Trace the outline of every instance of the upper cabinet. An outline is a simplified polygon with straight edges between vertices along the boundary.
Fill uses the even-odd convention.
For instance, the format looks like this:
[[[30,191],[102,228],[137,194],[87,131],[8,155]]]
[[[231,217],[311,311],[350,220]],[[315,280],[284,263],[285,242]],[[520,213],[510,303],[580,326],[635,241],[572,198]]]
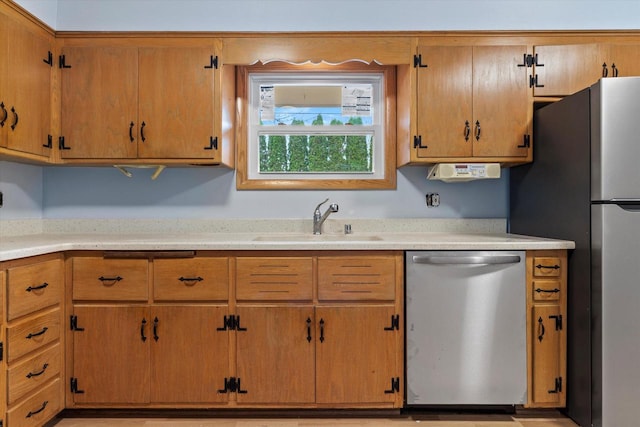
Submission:
[[[575,93],[593,84],[602,77],[612,77],[635,76],[640,75],[640,44],[573,44],[571,45],[551,45],[535,46],[533,59],[534,73],[532,80],[535,96],[563,96]]]
[[[61,63],[61,133],[59,144],[62,158],[71,162],[85,162],[106,163],[117,160],[145,163],[164,162],[209,164],[234,163],[227,146],[223,151],[223,143],[231,144],[233,117],[229,104],[222,101],[222,92],[234,90],[233,69],[227,69],[224,84],[215,41],[193,41],[187,45],[144,45],[136,39],[107,41],[103,40],[83,45],[66,45],[62,48]]]
[[[531,160],[530,133],[530,107],[527,80],[528,67],[520,66],[528,46],[441,46],[419,45],[414,63],[415,76],[415,92],[409,95],[415,98],[415,112],[409,112],[417,125],[409,127],[416,130],[398,141],[400,163],[427,163],[465,161],[522,162]],[[402,85],[402,71],[398,80]]]
[[[53,55],[53,36],[31,22],[23,23],[16,20],[0,11],[0,154],[6,154],[14,157],[45,161],[50,157],[52,151],[51,134],[51,110]]]

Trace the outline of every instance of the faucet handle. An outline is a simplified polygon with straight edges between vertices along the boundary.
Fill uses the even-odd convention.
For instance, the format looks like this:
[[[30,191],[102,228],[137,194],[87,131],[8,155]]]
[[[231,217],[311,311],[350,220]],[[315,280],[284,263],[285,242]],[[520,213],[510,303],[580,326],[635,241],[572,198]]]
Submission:
[[[330,198],[326,198],[323,202],[319,203],[315,209],[316,210],[313,212],[318,212],[320,208],[320,206],[321,206],[330,200],[328,199]]]

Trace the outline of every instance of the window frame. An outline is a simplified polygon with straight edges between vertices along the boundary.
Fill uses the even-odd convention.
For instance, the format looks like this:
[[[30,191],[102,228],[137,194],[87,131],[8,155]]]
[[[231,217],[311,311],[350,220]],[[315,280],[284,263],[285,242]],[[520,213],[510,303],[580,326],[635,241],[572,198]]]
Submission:
[[[355,62],[350,62],[336,65],[324,64],[304,64],[298,65],[281,62],[237,67],[238,124],[237,139],[236,189],[391,189],[396,188],[396,88],[395,67]],[[260,75],[273,74],[307,74],[312,73],[335,74],[348,74],[379,73],[383,75],[382,90],[384,94],[384,112],[382,116],[383,159],[378,176],[373,178],[371,174],[344,174],[344,178],[337,174],[327,177],[320,177],[321,173],[307,175],[301,174],[285,176],[287,174],[263,174],[258,178],[253,177],[259,172],[255,160],[252,164],[256,171],[250,171],[250,138],[249,121],[251,105],[251,88],[250,75],[255,73]]]

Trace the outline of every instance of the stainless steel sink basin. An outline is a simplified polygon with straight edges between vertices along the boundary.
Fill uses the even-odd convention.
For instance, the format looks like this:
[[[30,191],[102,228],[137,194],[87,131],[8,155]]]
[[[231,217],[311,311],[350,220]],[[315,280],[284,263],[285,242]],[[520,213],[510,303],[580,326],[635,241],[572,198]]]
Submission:
[[[372,235],[344,234],[323,234],[319,235],[309,234],[282,234],[275,233],[258,236],[252,240],[255,241],[291,242],[356,242],[379,241],[383,240],[380,236]]]

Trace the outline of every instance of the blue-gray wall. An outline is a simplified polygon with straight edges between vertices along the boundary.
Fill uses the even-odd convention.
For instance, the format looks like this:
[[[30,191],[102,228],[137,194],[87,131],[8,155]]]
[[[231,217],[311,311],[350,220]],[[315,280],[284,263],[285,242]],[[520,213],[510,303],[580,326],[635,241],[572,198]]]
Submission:
[[[150,181],[150,170],[133,170],[134,178],[127,178],[112,168],[42,167],[0,162],[0,189],[5,195],[5,207],[0,210],[1,219],[41,218],[236,218],[307,218],[317,203],[327,197],[340,204],[342,217],[360,218],[383,217],[395,218],[410,217],[506,217],[508,210],[508,179],[458,184],[425,181],[426,167],[405,167],[398,172],[398,189],[390,191],[235,191],[234,172],[223,168],[166,169],[156,181]],[[634,0],[267,0],[17,0],[27,9],[58,30],[200,30],[204,31],[385,30],[605,29],[640,28],[640,1]],[[442,203],[439,208],[427,208],[424,201],[426,192],[440,192]]]

